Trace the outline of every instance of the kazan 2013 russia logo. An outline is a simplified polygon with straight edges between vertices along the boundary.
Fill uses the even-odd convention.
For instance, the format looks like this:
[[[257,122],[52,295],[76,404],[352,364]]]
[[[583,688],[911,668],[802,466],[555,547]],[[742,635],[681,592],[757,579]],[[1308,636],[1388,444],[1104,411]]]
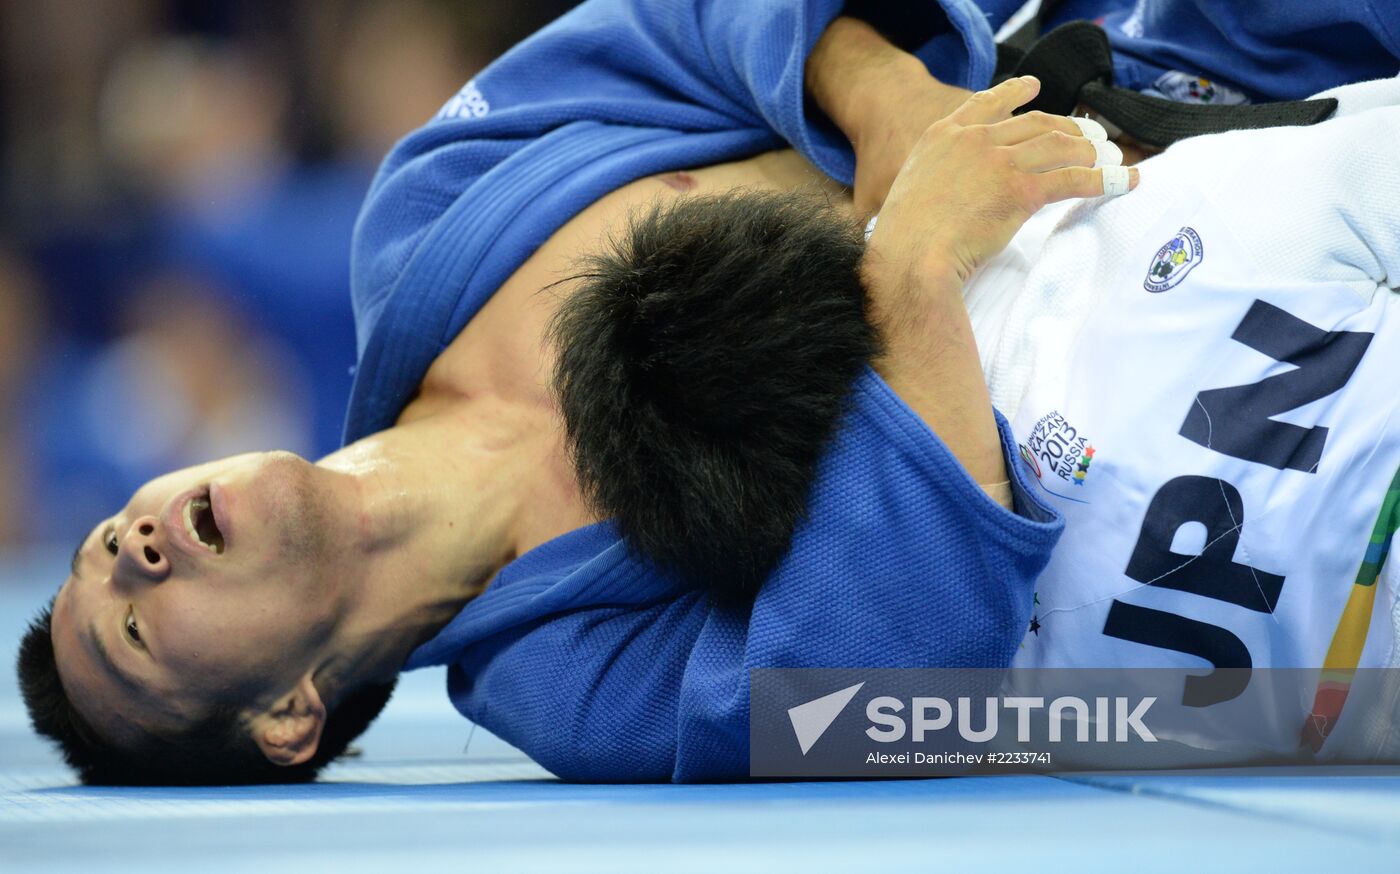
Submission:
[[[1182,227],[1173,238],[1160,248],[1153,257],[1144,286],[1145,290],[1152,293],[1163,292],[1181,283],[1187,275],[1203,258],[1203,247],[1199,234],[1191,227]]]
[[[1097,451],[1086,437],[1058,411],[1051,411],[1037,421],[1028,439],[1018,447],[1021,457],[1036,478],[1036,482],[1047,492],[1063,499],[1080,503],[1089,502],[1051,488],[1046,474],[1053,474],[1068,484],[1084,487]]]

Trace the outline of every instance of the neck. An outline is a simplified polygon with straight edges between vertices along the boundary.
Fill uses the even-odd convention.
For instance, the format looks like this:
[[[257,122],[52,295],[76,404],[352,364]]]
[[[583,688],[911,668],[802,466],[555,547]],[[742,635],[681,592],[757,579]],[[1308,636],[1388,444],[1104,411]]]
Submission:
[[[353,582],[324,670],[337,690],[392,679],[415,648],[433,636],[510,561],[530,544],[532,498],[542,470],[549,469],[550,444],[536,414],[486,398],[463,403],[435,415],[396,426],[358,442],[323,459],[318,466],[337,475],[332,478],[343,499],[335,503],[348,509],[339,527],[346,533],[345,566]]]

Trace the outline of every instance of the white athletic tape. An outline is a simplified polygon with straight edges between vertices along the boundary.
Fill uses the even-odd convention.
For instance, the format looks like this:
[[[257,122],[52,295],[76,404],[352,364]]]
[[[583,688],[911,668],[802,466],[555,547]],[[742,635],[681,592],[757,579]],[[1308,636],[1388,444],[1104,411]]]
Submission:
[[[1121,166],[1108,166],[1102,168],[1103,188],[1103,196],[1121,196],[1129,191],[1129,169]]]
[[[1096,154],[1096,160],[1093,166],[1097,168],[1122,165],[1123,156],[1121,150],[1116,144],[1110,141],[1092,141]]]
[[[1086,117],[1079,117],[1071,116],[1070,120],[1078,126],[1085,137],[1095,142],[1105,142],[1109,139],[1107,131],[1101,124],[1094,120]]]

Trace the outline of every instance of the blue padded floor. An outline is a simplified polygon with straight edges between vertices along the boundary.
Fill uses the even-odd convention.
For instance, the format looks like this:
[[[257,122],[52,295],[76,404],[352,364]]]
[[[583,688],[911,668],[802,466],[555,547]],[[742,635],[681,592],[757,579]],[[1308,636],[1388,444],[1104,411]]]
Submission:
[[[607,786],[561,784],[513,748],[465,723],[447,703],[439,671],[407,674],[393,702],[362,742],[363,756],[334,766],[317,786],[221,789],[121,789],[81,787],[28,728],[10,665],[24,623],[62,577],[66,556],[55,553],[0,561],[0,637],[5,643],[6,670],[0,682],[0,871],[199,870],[291,869],[382,872],[445,865],[483,871],[868,871],[875,870],[1098,871],[1264,870],[1400,871],[1400,774],[1284,771],[1138,776],[988,777],[880,782],[781,783],[719,786]]]

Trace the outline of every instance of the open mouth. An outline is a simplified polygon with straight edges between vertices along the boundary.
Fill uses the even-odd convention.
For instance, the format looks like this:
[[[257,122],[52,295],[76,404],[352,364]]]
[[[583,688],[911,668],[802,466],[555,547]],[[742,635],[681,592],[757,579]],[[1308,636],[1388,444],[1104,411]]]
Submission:
[[[184,522],[187,530],[196,541],[217,554],[222,554],[225,546],[223,535],[217,524],[207,490],[203,495],[196,496],[187,502],[184,509]]]

